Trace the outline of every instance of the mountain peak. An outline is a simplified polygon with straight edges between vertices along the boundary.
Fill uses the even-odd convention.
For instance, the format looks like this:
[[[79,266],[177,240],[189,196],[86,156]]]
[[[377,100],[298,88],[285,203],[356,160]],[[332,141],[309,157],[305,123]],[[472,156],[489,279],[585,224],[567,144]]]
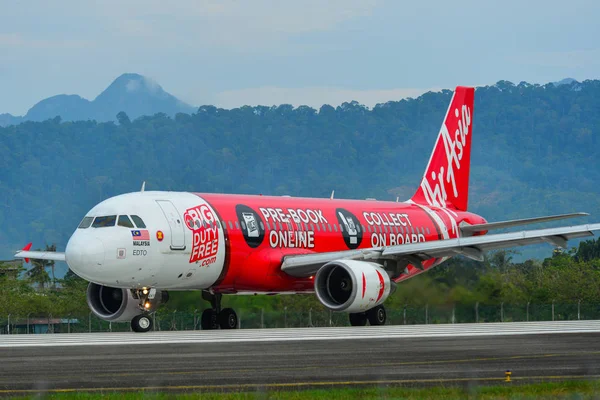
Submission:
[[[190,113],[194,112],[195,108],[179,100],[175,97],[168,93],[155,81],[145,76],[134,73],[125,73],[116,78],[104,91],[97,96],[93,103],[98,112],[95,118],[99,120],[113,120],[118,112],[125,111],[132,120],[143,115],[152,115],[160,112],[170,115],[174,115],[179,112]]]
[[[152,115],[158,113],[164,113],[170,116],[180,113],[194,113],[197,109],[185,103],[168,93],[155,80],[136,73],[124,73],[118,77],[101,93],[92,102],[77,95],[71,95],[61,94],[44,99],[35,104],[24,117],[17,117],[7,114],[0,114],[0,126],[16,124],[26,120],[41,121],[59,116],[65,121],[89,120],[106,121],[114,121],[118,113],[123,111],[132,119],[145,115]]]
[[[100,98],[114,92],[121,94],[142,94],[144,93],[162,96],[169,96],[157,82],[144,76],[134,73],[124,73],[115,79],[96,99]]]

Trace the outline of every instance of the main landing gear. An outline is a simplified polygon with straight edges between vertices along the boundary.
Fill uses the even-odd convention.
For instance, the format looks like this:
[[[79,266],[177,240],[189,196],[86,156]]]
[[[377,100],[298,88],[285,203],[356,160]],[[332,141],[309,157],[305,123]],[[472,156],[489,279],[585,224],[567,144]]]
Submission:
[[[379,305],[362,313],[350,313],[349,318],[351,326],[364,326],[367,324],[367,320],[372,326],[380,326],[385,324],[387,317],[386,311],[383,305]]]
[[[207,291],[202,291],[202,298],[211,303],[212,308],[204,310],[201,316],[201,330],[224,329],[234,329],[238,328],[238,320],[237,315],[232,308],[227,308],[221,309],[221,304],[222,294],[218,293],[211,293]]]

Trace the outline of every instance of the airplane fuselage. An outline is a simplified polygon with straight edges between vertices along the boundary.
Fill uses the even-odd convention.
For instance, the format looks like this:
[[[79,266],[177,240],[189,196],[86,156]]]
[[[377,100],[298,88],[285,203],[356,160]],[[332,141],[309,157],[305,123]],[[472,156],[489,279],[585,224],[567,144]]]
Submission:
[[[207,194],[179,192],[150,192],[124,194],[108,199],[95,206],[86,216],[95,218],[92,226],[77,228],[67,245],[66,260],[70,268],[85,279],[100,284],[124,288],[158,287],[162,289],[181,290],[210,288],[216,292],[227,293],[250,292],[260,293],[311,292],[315,289],[312,277],[295,278],[280,270],[284,256],[381,247],[454,238],[459,237],[461,223],[476,224],[486,222],[483,218],[471,213],[407,203],[394,202],[239,195]],[[423,271],[440,263],[443,259],[431,259],[423,262]],[[409,265],[410,273],[399,277],[397,281],[420,272]],[[97,217],[110,217],[102,223],[96,223]]]

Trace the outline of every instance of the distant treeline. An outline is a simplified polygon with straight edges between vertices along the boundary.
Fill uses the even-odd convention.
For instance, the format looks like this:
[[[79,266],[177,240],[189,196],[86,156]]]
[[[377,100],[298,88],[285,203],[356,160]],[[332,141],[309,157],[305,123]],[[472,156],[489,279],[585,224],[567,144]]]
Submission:
[[[62,122],[60,117],[42,122],[28,122],[0,129],[0,257],[8,260],[16,249],[33,240],[35,248],[54,242],[60,251],[87,210],[103,199],[117,194],[139,190],[143,180],[148,190],[169,190],[327,197],[334,188],[337,197],[390,199],[410,197],[420,180],[452,93],[445,90],[417,98],[381,104],[370,110],[355,102],[345,103],[336,108],[326,105],[317,110],[305,106],[245,107],[229,110],[202,105],[195,114],[177,114],[173,119],[162,113],[130,120],[126,114],[119,112],[118,123]],[[588,211],[599,216],[600,158],[600,80],[559,86],[501,83],[476,89],[470,209],[492,220],[575,211]]]

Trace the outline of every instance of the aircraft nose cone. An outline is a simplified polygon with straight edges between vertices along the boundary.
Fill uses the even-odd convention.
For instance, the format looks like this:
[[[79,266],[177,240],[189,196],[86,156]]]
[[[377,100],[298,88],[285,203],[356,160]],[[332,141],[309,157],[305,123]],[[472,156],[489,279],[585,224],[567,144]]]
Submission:
[[[69,267],[76,272],[83,272],[83,275],[87,275],[85,272],[101,266],[104,261],[104,247],[102,241],[94,237],[82,237],[79,235],[74,235],[68,242],[65,253],[66,261]]]

